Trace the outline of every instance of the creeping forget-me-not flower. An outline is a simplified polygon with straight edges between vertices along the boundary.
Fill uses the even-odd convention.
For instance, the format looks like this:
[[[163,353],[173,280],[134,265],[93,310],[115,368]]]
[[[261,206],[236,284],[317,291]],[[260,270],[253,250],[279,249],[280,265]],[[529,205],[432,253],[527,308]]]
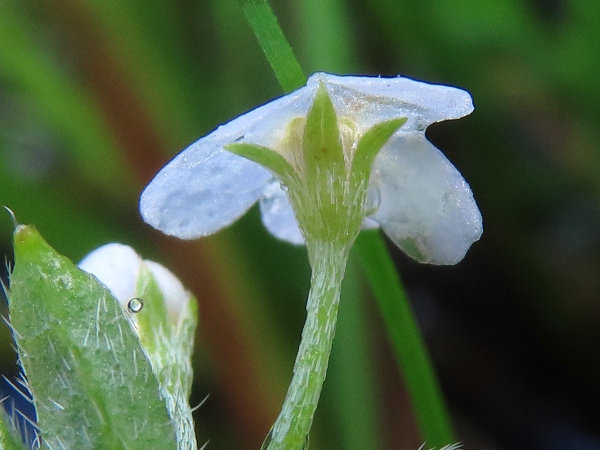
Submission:
[[[226,149],[227,144],[249,144],[274,150],[298,171],[302,170],[301,140],[301,122],[306,119],[320,86],[326,91],[335,110],[346,166],[352,165],[359,142],[372,127],[397,119],[405,120],[381,147],[372,163],[367,196],[364,207],[363,227],[381,227],[388,237],[409,255],[421,262],[437,264],[454,264],[461,260],[470,246],[482,234],[482,219],[469,187],[459,172],[425,137],[425,130],[431,123],[463,117],[473,111],[471,96],[465,91],[452,87],[429,84],[402,77],[392,78],[341,76],[318,73],[310,77],[306,86],[247,113],[218,128],[183,151],[158,173],[141,195],[140,210],[145,221],[168,234],[189,240],[208,235],[230,224],[259,200],[263,222],[273,235],[295,244],[301,244],[307,239],[297,221],[298,212],[290,206],[286,183],[275,171]]]
[[[208,235],[233,222],[258,200],[264,224],[273,235],[296,244],[305,243],[312,272],[306,319],[290,385],[280,413],[262,448],[270,450],[304,450],[325,376],[334,333],[342,282],[349,252],[361,229],[379,227],[407,254],[419,261],[435,264],[454,264],[461,260],[470,246],[482,234],[482,219],[469,187],[455,167],[425,138],[425,130],[431,123],[465,116],[473,110],[470,94],[457,88],[428,84],[404,78],[383,78],[340,76],[318,73],[309,78],[306,86],[241,116],[194,143],[171,161],[151,182],[141,195],[140,210],[145,221],[168,234],[187,239]]]

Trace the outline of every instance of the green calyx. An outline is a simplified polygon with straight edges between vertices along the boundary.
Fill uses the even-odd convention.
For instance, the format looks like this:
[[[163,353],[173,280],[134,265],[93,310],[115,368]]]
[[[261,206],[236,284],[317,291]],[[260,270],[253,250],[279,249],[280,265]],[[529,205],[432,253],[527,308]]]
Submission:
[[[288,196],[307,244],[319,241],[336,241],[343,245],[353,243],[367,214],[366,208],[367,190],[369,185],[371,170],[376,156],[395,131],[406,122],[406,118],[399,118],[377,124],[361,136],[356,133],[357,124],[349,118],[339,118],[325,86],[321,83],[316,91],[313,103],[305,119],[298,118],[291,121],[285,137],[276,150],[249,143],[234,143],[224,146],[226,150],[249,159],[269,169],[287,188]]]
[[[307,117],[303,133],[302,150],[304,158],[304,169],[309,173],[316,174],[338,170],[340,166],[345,165],[343,148],[338,123],[338,119],[334,107],[324,85],[320,84],[316,92],[315,99]]]
[[[164,297],[154,276],[146,264],[142,263],[139,270],[136,289],[136,295],[143,300],[143,307],[137,312],[128,312],[135,326],[137,334],[161,386],[164,390],[163,395],[170,395],[184,400],[186,405],[190,394],[192,381],[192,371],[190,361],[193,349],[194,334],[197,323],[197,300],[190,294],[189,300],[182,306],[182,310],[173,318],[167,309],[167,301]]]
[[[176,314],[169,313],[167,302],[152,272],[145,263],[141,263],[136,286],[136,295],[143,300],[143,308],[133,314],[130,309],[130,315],[143,348],[159,383],[161,395],[165,403],[174,428],[179,450],[188,450],[197,449],[192,413],[188,401],[191,391],[193,376],[191,361],[195,331],[197,323],[197,301],[191,294],[189,299]]]

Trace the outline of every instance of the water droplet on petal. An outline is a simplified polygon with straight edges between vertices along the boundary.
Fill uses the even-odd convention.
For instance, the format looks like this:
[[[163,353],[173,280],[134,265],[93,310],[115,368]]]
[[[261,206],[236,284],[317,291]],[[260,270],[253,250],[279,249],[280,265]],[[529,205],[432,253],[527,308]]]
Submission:
[[[367,196],[365,204],[365,212],[366,216],[370,216],[376,213],[379,208],[381,204],[381,192],[378,185],[375,183],[371,183],[368,188],[367,192]]]
[[[140,298],[133,298],[128,302],[127,307],[128,311],[132,313],[137,313],[141,311],[143,307],[143,300]]]

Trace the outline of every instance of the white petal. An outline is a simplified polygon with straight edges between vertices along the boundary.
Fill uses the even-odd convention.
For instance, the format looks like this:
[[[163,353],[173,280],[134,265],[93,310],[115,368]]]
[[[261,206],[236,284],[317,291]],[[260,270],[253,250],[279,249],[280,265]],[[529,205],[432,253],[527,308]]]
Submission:
[[[290,121],[294,118],[306,115],[312,100],[314,87],[305,87],[251,111],[218,128],[210,134],[197,141],[178,155],[161,170],[145,189],[140,200],[140,213],[146,222],[165,233],[185,239],[192,239],[210,234],[230,224],[247,211],[258,199],[271,174],[262,166],[224,150],[223,146],[234,141],[247,142],[270,147],[283,136]]]
[[[363,230],[367,230],[376,229],[380,227],[379,223],[374,220],[373,220],[368,217],[366,217],[363,222],[361,228]]]
[[[192,239],[210,234],[230,224],[247,211],[257,200],[265,183],[271,176],[267,170],[252,162],[224,150],[221,146],[226,142],[211,143],[205,138],[186,149],[161,170],[142,193],[140,200],[140,212],[145,222],[167,234],[184,239]]]
[[[304,239],[300,230],[291,205],[288,200],[287,195],[281,188],[279,180],[273,179],[265,188],[259,204],[263,223],[269,232],[276,237],[289,242],[295,245],[304,245]]]
[[[315,86],[320,82],[325,84],[340,118],[349,117],[360,124],[362,133],[377,123],[401,117],[407,117],[408,121],[401,129],[405,131],[423,131],[429,124],[440,121],[459,118],[469,114],[474,110],[470,93],[454,87],[430,84],[403,77],[388,78],[374,77],[340,76],[317,73],[310,77],[307,86]]]
[[[116,243],[111,243],[100,247],[90,253],[79,263],[79,267],[83,270],[96,276],[113,294],[125,308],[131,298],[135,297],[137,279],[141,262],[142,261],[138,254],[129,246]]]
[[[421,262],[436,264],[455,264],[461,260],[473,242],[477,241],[482,233],[482,219],[469,186],[454,166],[421,134],[395,134],[381,151],[376,159],[372,176],[372,183],[378,183],[381,193],[381,204],[379,210],[370,218],[379,222],[387,235],[410,256]]]

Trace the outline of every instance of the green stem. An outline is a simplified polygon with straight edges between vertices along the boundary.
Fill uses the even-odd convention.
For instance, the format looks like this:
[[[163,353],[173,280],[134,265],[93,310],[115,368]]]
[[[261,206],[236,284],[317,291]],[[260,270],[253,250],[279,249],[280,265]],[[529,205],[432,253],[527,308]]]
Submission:
[[[422,437],[431,446],[440,446],[455,441],[450,420],[443,402],[443,398],[429,358],[392,261],[381,237],[375,233],[362,233],[359,236],[356,243],[359,249],[361,259],[371,286],[377,299],[398,359],[398,363],[410,393]],[[238,0],[284,91],[289,92],[303,85],[306,81],[298,62],[266,0]]]
[[[308,436],[325,378],[334,335],[342,282],[348,257],[348,249],[332,242],[319,242],[308,246],[312,271],[311,286],[307,302],[307,316],[298,353],[293,370],[294,374],[280,413],[263,447],[268,450],[301,450],[307,448]]]

